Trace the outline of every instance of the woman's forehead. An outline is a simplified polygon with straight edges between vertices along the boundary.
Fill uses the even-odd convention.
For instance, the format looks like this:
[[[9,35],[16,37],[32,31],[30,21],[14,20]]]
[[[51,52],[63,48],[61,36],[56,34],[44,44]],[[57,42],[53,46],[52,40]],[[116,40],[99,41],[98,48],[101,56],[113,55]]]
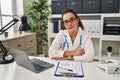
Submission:
[[[63,16],[63,20],[68,20],[72,17],[75,17],[74,14],[69,12],[69,13],[64,14]]]

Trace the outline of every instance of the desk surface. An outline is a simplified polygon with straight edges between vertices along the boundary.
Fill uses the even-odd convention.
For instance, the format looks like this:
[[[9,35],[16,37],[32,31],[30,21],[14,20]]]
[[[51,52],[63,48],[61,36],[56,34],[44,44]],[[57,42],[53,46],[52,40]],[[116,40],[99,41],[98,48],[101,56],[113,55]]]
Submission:
[[[94,63],[90,62],[83,62],[83,68],[84,74],[84,78],[72,78],[62,77],[58,77],[54,76],[54,71],[55,73],[56,66],[53,67],[49,69],[37,74],[30,71],[17,65],[14,61],[13,63],[2,65],[0,63],[0,80],[64,80],[62,79],[67,80],[74,80],[72,79],[77,80],[119,80],[120,78],[120,74],[108,74],[104,72],[104,71],[100,69],[96,66],[95,65]],[[52,63],[56,65],[57,63],[57,61],[47,58],[43,57],[36,57],[36,58]]]

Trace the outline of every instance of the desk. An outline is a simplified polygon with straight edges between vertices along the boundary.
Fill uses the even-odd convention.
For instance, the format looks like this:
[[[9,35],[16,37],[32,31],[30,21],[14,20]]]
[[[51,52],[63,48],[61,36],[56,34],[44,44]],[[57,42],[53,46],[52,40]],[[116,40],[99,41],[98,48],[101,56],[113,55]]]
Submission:
[[[56,67],[56,66],[53,67],[49,69],[37,74],[30,71],[17,65],[15,62],[9,64],[3,65],[0,64],[0,80],[119,80],[120,78],[120,74],[108,74],[104,72],[104,71],[100,69],[96,66],[95,66],[94,62],[83,62],[83,68],[84,74],[84,78],[75,78],[59,77],[55,77],[54,74]],[[57,63],[57,61],[47,58],[43,57],[34,57],[51,63],[52,63],[56,65]]]

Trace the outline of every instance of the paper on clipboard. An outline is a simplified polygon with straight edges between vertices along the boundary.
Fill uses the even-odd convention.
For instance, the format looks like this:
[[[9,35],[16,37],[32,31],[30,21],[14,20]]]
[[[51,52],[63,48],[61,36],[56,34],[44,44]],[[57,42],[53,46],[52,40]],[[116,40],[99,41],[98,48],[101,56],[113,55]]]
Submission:
[[[69,61],[61,61],[59,62],[58,62],[54,75],[56,76],[60,76],[63,77],[61,76],[74,77],[84,77],[83,69],[82,64],[81,62]]]

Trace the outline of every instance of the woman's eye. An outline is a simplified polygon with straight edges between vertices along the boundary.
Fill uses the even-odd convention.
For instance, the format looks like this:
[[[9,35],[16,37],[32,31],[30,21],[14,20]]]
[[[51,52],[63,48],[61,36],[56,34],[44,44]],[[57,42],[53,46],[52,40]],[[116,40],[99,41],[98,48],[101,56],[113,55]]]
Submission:
[[[64,23],[68,23],[70,21],[65,20]]]
[[[74,19],[70,19],[70,21],[74,21]]]
[[[72,17],[70,20],[70,21],[74,21],[76,19]]]

